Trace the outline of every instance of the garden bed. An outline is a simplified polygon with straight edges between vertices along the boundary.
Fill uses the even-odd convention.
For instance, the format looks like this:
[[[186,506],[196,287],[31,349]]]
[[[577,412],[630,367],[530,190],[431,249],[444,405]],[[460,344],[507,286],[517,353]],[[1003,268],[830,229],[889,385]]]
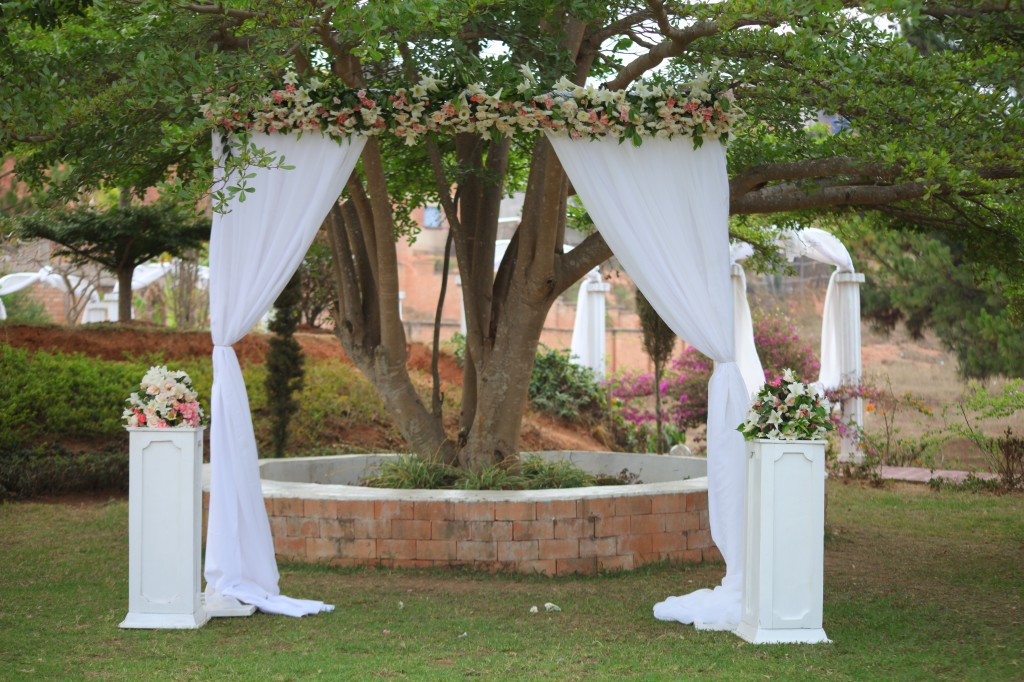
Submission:
[[[707,497],[706,461],[702,458],[586,452],[538,453],[545,458],[567,458],[592,473],[616,475],[627,468],[644,483],[626,485],[532,491],[405,490],[370,488],[356,485],[390,455],[352,455],[260,461],[264,499],[279,560],[321,562],[342,566],[367,565],[387,567],[468,567],[478,570],[560,575],[634,569],[649,562],[667,560],[694,563],[721,558],[710,537]],[[208,468],[204,505],[208,502]]]

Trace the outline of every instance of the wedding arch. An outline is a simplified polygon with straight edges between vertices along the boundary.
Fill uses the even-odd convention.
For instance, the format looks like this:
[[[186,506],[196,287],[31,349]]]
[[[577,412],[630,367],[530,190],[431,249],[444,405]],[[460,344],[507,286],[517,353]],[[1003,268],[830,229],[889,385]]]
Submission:
[[[322,102],[294,83],[271,93],[256,108],[240,112],[230,95],[212,100],[203,109],[219,129],[212,142],[219,183],[230,189],[220,195],[223,210],[214,216],[210,249],[210,286],[214,381],[211,403],[211,467],[209,520],[205,572],[208,600],[235,599],[269,612],[298,616],[334,608],[319,601],[280,596],[273,543],[260,486],[256,443],[241,370],[231,345],[250,329],[287,283],[353,169],[368,136],[391,132],[413,143],[427,132],[544,133],[610,249],[658,312],[682,338],[716,361],[709,385],[708,428],[709,515],[712,536],[726,562],[726,575],[719,587],[669,599],[655,607],[655,617],[712,627],[733,629],[739,621],[743,558],[743,440],[737,429],[749,406],[749,395],[736,359],[728,232],[729,195],[724,143],[737,114],[728,93],[713,94],[697,86],[686,92],[664,87],[613,93],[560,81],[551,92],[522,91],[522,99],[509,102],[472,85],[448,101],[430,102],[433,83],[428,78],[416,88],[391,94],[389,119],[382,112],[378,96],[364,91]],[[270,158],[284,161],[241,170],[231,163],[247,149],[264,150]]]

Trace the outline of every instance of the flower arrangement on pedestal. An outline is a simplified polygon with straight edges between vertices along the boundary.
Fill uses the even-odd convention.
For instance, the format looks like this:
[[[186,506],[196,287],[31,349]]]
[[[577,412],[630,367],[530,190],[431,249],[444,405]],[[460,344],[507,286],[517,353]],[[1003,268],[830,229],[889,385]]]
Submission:
[[[746,440],[762,438],[782,440],[822,440],[835,425],[831,419],[831,405],[826,397],[798,379],[791,369],[786,368],[782,377],[766,384],[755,397],[745,422],[738,427]]]
[[[144,376],[140,384],[140,392],[133,392],[127,400],[128,406],[124,411],[122,416],[128,427],[171,428],[176,427],[199,427],[205,423],[205,416],[189,376],[183,371],[169,371],[166,366],[153,366]]]

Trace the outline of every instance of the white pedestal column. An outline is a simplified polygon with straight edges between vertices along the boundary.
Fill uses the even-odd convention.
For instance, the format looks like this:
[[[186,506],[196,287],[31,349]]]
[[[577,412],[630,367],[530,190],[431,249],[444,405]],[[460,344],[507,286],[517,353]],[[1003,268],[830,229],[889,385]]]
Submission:
[[[851,385],[859,385],[862,380],[862,358],[860,286],[866,279],[862,273],[836,273],[836,294],[838,298],[838,355],[842,382]],[[848,423],[852,422],[862,427],[864,423],[864,413],[863,400],[858,397],[849,399],[843,402],[843,420]],[[864,456],[853,438],[842,438],[839,460],[861,462]]]
[[[825,454],[826,441],[782,441],[759,439],[746,443],[746,544],[741,622],[735,633],[740,637],[754,644],[782,643],[817,643],[829,641],[822,627]]]
[[[203,428],[130,428],[129,519],[129,611],[120,628],[162,628],[191,629],[201,627],[209,618],[202,604],[201,589],[201,518]]]

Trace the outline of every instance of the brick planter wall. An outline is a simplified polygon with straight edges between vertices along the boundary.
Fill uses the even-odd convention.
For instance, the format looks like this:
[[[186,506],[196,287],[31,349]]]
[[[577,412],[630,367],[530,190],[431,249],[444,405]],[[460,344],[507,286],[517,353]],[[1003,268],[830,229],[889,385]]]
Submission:
[[[396,454],[345,455],[260,461],[261,484],[277,556],[281,560],[392,567],[462,566],[482,570],[558,575],[632,569],[653,561],[697,562],[722,559],[709,534],[706,459],[681,456],[563,451],[534,453],[551,461],[569,461],[594,474],[613,475],[627,468],[646,483],[561,490],[523,491],[403,490],[367,488],[356,484]],[[205,489],[210,490],[207,465]]]
[[[360,497],[376,493],[383,499],[304,499],[293,496],[268,496],[265,500],[278,559],[294,561],[324,562],[339,566],[366,565],[394,567],[468,566],[480,570],[558,575],[632,569],[653,561],[668,560],[690,562],[722,558],[710,539],[705,479],[674,483],[541,492],[392,491],[361,489]],[[322,486],[347,489],[351,486]]]

